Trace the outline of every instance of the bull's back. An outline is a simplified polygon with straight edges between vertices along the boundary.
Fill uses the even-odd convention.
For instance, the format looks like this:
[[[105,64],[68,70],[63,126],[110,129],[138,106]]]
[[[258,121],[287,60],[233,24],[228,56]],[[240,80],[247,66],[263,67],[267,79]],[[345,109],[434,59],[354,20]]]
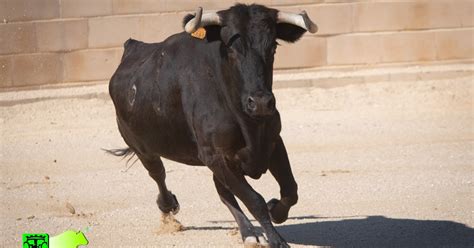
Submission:
[[[124,51],[119,65],[112,77],[109,84],[109,93],[114,103],[118,117],[124,119],[128,119],[133,113],[137,111],[135,107],[137,98],[148,97],[138,92],[138,86],[141,89],[151,87],[151,82],[148,82],[147,78],[151,76],[144,70],[143,65],[146,63],[154,63],[150,59],[154,52],[159,52],[161,45],[157,43],[150,44],[130,39],[124,43]]]
[[[161,156],[178,161],[190,164],[200,163],[196,158],[197,151],[185,119],[179,97],[180,91],[172,66],[172,61],[163,60],[163,53],[166,49],[166,44],[160,43],[149,44],[134,40],[128,40],[124,46],[124,52],[120,65],[112,77],[109,86],[109,91],[116,109],[119,130],[126,143],[136,152],[145,156]]]

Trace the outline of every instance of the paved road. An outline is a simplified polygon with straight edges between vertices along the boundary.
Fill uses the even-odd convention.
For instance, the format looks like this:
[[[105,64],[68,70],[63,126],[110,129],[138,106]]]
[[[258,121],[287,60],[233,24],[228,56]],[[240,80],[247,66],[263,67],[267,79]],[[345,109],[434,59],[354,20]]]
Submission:
[[[291,218],[277,228],[292,246],[375,247],[474,247],[474,206],[473,201],[474,143],[473,76],[459,79],[407,82],[382,82],[323,89],[319,88],[276,89],[277,104],[283,119],[282,135],[286,143],[293,169],[300,188],[300,201],[291,211]],[[210,172],[205,168],[189,167],[166,160],[169,188],[176,194],[182,206],[177,218],[186,227],[185,231],[172,234],[158,234],[160,214],[155,204],[156,190],[155,185],[139,162],[127,170],[124,161],[105,155],[99,148],[123,147],[123,142],[117,132],[112,102],[104,97],[86,99],[82,98],[48,99],[39,102],[25,101],[0,107],[1,148],[0,215],[0,247],[19,247],[22,232],[44,232],[55,235],[69,229],[82,230],[90,241],[89,247],[173,247],[242,247],[230,214],[220,201],[214,189]],[[277,185],[270,175],[265,175],[262,180],[250,182],[267,200],[278,195]]]

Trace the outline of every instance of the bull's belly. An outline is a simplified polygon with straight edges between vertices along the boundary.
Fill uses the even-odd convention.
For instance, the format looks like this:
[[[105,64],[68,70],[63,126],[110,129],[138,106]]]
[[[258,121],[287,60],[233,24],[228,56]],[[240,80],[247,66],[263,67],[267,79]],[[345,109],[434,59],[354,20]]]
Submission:
[[[177,123],[172,124],[156,122],[155,123],[133,122],[135,124],[129,124],[123,120],[117,118],[119,130],[123,138],[127,145],[142,156],[151,159],[161,157],[174,161],[190,165],[203,165],[203,164],[198,157],[198,151],[196,142],[192,138],[186,131],[186,127]]]

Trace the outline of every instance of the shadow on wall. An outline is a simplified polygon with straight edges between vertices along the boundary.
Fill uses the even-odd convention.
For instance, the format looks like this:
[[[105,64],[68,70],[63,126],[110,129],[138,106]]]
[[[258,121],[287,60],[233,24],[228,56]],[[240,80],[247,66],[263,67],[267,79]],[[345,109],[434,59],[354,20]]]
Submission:
[[[450,221],[399,219],[393,219],[382,216],[370,216],[363,219],[349,219],[334,221],[321,221],[308,223],[278,226],[277,229],[280,233],[289,243],[318,246],[341,247],[452,247],[474,247],[474,229],[463,224]],[[318,219],[325,219],[323,218],[314,216],[309,218]],[[307,219],[307,217],[301,217],[301,219]]]

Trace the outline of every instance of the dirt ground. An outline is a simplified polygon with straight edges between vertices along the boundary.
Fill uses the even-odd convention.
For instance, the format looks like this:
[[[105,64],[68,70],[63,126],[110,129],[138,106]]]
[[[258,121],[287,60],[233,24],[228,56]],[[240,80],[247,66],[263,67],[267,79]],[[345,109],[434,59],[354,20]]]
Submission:
[[[299,88],[274,90],[283,122],[282,137],[286,143],[293,170],[299,186],[300,202],[290,211],[290,220],[276,227],[291,246],[374,247],[474,247],[474,172],[474,76],[457,79],[401,82],[381,82],[332,88]],[[36,102],[21,102],[0,106],[1,149],[0,216],[1,247],[20,247],[22,233],[46,232],[53,236],[70,229],[83,231],[89,241],[89,247],[242,247],[234,221],[227,209],[220,201],[213,185],[210,171],[204,167],[192,167],[166,161],[167,183],[181,204],[181,211],[176,217],[185,227],[185,231],[169,234],[157,234],[160,224],[160,213],[155,203],[157,191],[155,184],[139,162],[127,170],[125,161],[105,154],[100,148],[115,148],[125,146],[116,127],[113,105],[104,93],[96,98],[78,98],[48,99]],[[266,200],[278,196],[279,188],[268,173],[257,181],[249,180]]]

